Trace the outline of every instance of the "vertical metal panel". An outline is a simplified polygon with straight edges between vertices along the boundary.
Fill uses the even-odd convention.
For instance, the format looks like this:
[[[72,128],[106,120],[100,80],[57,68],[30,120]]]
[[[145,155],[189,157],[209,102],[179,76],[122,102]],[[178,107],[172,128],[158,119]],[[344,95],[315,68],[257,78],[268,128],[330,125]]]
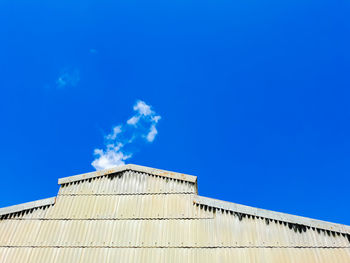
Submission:
[[[82,252],[85,251],[87,251],[87,249],[79,248],[71,248],[68,247],[64,248],[56,248],[56,254],[55,261],[52,262],[54,263],[58,263],[77,262],[78,263],[82,262],[82,263],[84,262],[80,260],[82,256]],[[28,263],[35,263],[35,261],[31,262]]]
[[[139,194],[146,193],[196,193],[196,188],[195,184],[190,182],[143,173],[131,171],[127,171],[122,173],[92,178],[86,180],[73,182],[71,183],[61,185],[59,192],[59,195],[70,194],[130,194],[135,193]]]
[[[11,263],[15,263],[28,262],[29,257],[32,249],[30,248],[7,248],[3,250],[4,254],[4,261],[0,261],[2,262]],[[1,259],[1,254],[0,257]]]
[[[198,248],[194,249],[186,248],[91,248],[0,248],[0,258],[1,262],[20,263],[44,263],[51,262],[56,263],[77,262],[92,263],[99,262],[112,263],[116,262],[131,263],[136,263],[140,262],[147,263],[175,263],[179,262],[186,263],[210,263],[214,262],[227,263],[235,262],[246,263],[268,262],[271,263],[298,263],[302,262],[311,263],[344,263],[349,262],[350,254],[350,249],[340,249],[314,248],[310,249],[306,248],[214,248],[210,249],[206,248]]]
[[[254,220],[246,220],[238,221],[236,225],[231,225],[220,223],[214,219],[197,219],[195,220],[185,219],[183,220],[12,220],[12,223],[17,224],[17,228],[12,228],[3,232],[8,237],[6,246],[61,247],[181,247],[274,247],[295,247],[300,245],[290,245],[297,239],[309,239],[309,243],[305,243],[302,247],[349,247],[349,243],[346,243],[346,237],[340,236],[329,236],[324,240],[312,239],[312,230],[301,233],[292,231],[286,237],[283,232],[271,231],[275,236],[264,235],[266,231],[265,227],[273,229],[274,227],[271,222],[268,226],[256,229],[254,227]],[[22,233],[30,233],[27,235]]]
[[[9,220],[0,220],[0,246],[9,246],[16,229],[18,226],[17,221]]]
[[[15,224],[18,226],[14,229],[10,229],[6,230],[11,233],[9,238],[8,243],[11,246],[31,246],[36,244],[35,239],[39,231],[42,221],[40,220],[13,220],[13,224]]]
[[[54,262],[57,250],[58,249],[52,248],[40,247],[42,248],[36,248],[32,249],[28,262],[43,263]]]
[[[231,211],[194,203],[194,185],[187,182],[142,173],[126,172],[120,175],[104,176],[79,182],[74,182],[61,188],[60,193],[54,205],[11,214],[5,219],[0,220],[0,262],[31,262],[35,263],[48,262],[150,262],[154,263],[173,262],[195,263],[230,262],[254,263],[261,262],[277,263],[284,262],[305,262],[309,263],[330,262],[350,262],[350,242],[344,234],[313,228]]]
[[[0,262],[5,262],[5,259],[8,249],[7,247],[1,247],[0,245]]]
[[[151,194],[149,195],[78,195],[74,196],[68,195],[62,195],[58,197],[55,206],[48,211],[46,215],[46,219],[109,219],[154,218],[213,218],[213,212],[208,210],[201,209],[197,206],[193,204],[193,194],[175,194],[157,195]]]

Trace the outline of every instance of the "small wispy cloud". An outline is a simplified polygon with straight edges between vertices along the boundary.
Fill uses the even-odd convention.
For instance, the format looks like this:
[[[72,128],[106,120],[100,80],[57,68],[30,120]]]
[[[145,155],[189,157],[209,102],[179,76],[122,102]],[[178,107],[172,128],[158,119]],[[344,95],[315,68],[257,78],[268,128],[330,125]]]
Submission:
[[[154,139],[158,132],[155,126],[156,125],[152,125],[149,132],[146,137],[146,138],[149,142],[153,142]]]
[[[96,170],[107,169],[117,166],[124,165],[126,160],[131,158],[133,155],[143,143],[152,143],[158,133],[157,125],[162,116],[157,115],[150,105],[147,105],[144,101],[138,100],[133,107],[135,114],[127,120],[125,124],[121,124],[113,127],[111,132],[104,137],[105,141],[105,149],[95,149],[94,152],[95,159],[91,164]]]
[[[56,80],[56,87],[59,88],[74,87],[79,83],[80,79],[80,74],[79,70],[75,68],[67,67],[62,70]]]

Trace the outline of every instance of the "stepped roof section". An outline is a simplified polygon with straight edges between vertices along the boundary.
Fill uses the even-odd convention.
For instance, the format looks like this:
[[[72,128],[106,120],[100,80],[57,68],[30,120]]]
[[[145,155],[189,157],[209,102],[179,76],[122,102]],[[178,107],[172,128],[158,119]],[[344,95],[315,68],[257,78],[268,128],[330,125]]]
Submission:
[[[132,164],[125,165],[109,169],[102,170],[94,172],[86,173],[68,177],[61,178],[58,180],[58,184],[64,184],[78,181],[87,180],[87,179],[99,177],[131,170],[137,172],[139,172],[162,177],[178,180],[190,182],[196,184],[197,182],[197,177],[191,175],[180,173],[163,170],[148,167]]]
[[[316,228],[331,231],[347,234],[350,234],[350,226],[323,221],[309,218],[257,208],[219,200],[211,198],[196,195],[193,200],[193,203],[210,207],[234,212],[242,214],[260,217],[272,220],[274,220]],[[194,184],[197,193],[197,176],[163,170],[132,164],[128,164],[122,166],[98,171],[60,178],[58,180],[59,185],[69,184],[115,174],[127,171],[131,171],[143,173],[153,176],[157,176],[175,180],[188,182]],[[0,216],[16,213],[42,207],[46,207],[55,204],[56,196],[48,198],[2,208],[0,208]]]
[[[196,176],[153,168],[132,164],[128,164],[123,166],[87,173],[62,178],[58,179],[58,185],[68,185],[87,180],[90,180],[113,175],[128,171],[138,172],[152,176],[160,177],[178,181],[187,182],[195,186],[193,204],[229,211],[243,215],[245,215],[257,217],[303,226],[350,235],[350,226],[323,221],[299,216],[262,209],[214,199],[197,195],[197,178]],[[23,212],[39,208],[53,206],[56,201],[56,197],[52,197],[44,199],[12,206],[0,208],[0,217],[4,218],[9,215]],[[73,194],[77,194],[75,191]]]
[[[56,197],[52,197],[48,198],[35,201],[29,202],[11,206],[0,208],[0,216],[4,216],[8,214],[18,213],[29,210],[37,208],[42,207],[53,205],[55,204]]]
[[[199,196],[197,189],[197,178],[194,176],[134,165],[126,165],[121,167],[58,179],[60,186],[57,196],[50,198],[0,209],[0,263],[47,263],[82,262],[86,263],[105,262],[152,263],[175,262],[200,263],[229,263],[234,262],[249,263],[266,262],[270,263],[291,262],[323,263],[334,262],[338,263],[350,262],[350,231],[348,226],[265,210]]]

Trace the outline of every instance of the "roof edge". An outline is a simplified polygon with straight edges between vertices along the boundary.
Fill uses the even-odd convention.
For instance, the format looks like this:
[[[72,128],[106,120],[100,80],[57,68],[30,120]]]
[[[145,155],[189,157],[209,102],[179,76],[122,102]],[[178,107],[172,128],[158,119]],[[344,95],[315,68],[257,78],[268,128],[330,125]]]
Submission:
[[[174,172],[158,169],[148,167],[132,164],[128,164],[126,165],[120,166],[113,168],[92,172],[71,176],[58,179],[58,184],[64,184],[84,180],[97,177],[104,176],[110,174],[121,172],[129,170],[146,173],[163,177],[186,181],[193,183],[197,183],[197,177],[192,175]]]
[[[327,230],[346,234],[350,234],[350,226],[323,221],[300,216],[293,215],[274,211],[257,208],[252,207],[234,203],[200,196],[194,196],[194,203],[200,204],[231,211],[237,212],[239,213],[252,215],[275,220],[296,224],[312,227],[319,229]]]
[[[42,199],[30,202],[20,204],[6,207],[2,208],[0,208],[0,216],[8,214],[10,214],[18,212],[35,208],[50,205],[55,204],[56,198],[57,197],[52,197],[50,198]]]

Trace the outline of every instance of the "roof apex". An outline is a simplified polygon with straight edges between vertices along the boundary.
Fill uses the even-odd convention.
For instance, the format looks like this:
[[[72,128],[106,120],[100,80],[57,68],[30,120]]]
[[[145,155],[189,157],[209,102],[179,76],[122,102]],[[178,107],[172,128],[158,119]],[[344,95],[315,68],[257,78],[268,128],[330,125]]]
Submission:
[[[163,177],[186,181],[193,183],[197,183],[197,177],[191,175],[180,173],[163,170],[148,167],[132,164],[128,164],[126,165],[120,166],[113,168],[92,172],[76,175],[68,177],[60,178],[58,180],[58,184],[64,184],[88,179],[103,176],[110,174],[121,172],[129,170],[146,173]]]

